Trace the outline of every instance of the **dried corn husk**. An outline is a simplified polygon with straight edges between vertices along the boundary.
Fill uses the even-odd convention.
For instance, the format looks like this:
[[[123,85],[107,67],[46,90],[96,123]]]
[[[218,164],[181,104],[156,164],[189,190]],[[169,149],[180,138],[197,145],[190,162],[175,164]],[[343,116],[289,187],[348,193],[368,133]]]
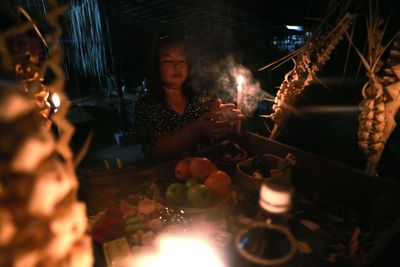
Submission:
[[[273,110],[275,111],[270,115],[262,117],[270,117],[275,122],[270,138],[276,138],[281,127],[290,113],[294,110],[293,106],[294,106],[299,96],[303,93],[305,89],[315,78],[316,73],[324,66],[329,59],[332,52],[338,43],[343,39],[345,31],[349,28],[355,17],[347,12],[337,24],[334,28],[321,35],[318,35],[297,51],[291,56],[294,63],[294,68],[286,74],[284,80],[280,86],[274,101]]]
[[[371,14],[367,24],[368,30],[368,54],[364,57],[360,51],[356,48],[362,62],[366,68],[369,79],[362,89],[362,93],[363,99],[360,103],[359,130],[358,132],[359,146],[366,155],[368,160],[366,170],[371,175],[376,175],[379,162],[386,143],[389,137],[396,125],[394,117],[398,111],[400,104],[400,81],[398,73],[400,68],[400,52],[399,37],[394,41],[387,60],[384,64],[380,59],[391,42],[385,46],[381,45],[384,34],[384,21],[377,14]],[[398,33],[395,37],[400,35]]]
[[[73,157],[69,144],[74,128],[67,120],[68,100],[63,91],[65,79],[61,66],[61,49],[57,40],[61,34],[61,28],[58,22],[59,15],[65,11],[65,7],[56,7],[45,15],[46,22],[55,30],[45,36],[49,46],[49,57],[40,65],[34,55],[25,53],[26,61],[18,61],[18,55],[12,54],[5,40],[32,28],[35,23],[29,23],[18,25],[0,34],[0,54],[4,69],[15,66],[16,80],[13,85],[21,90],[0,85],[0,266],[32,267],[41,266],[71,266],[88,267],[93,265],[93,260],[90,237],[86,233],[87,227],[86,208],[84,204],[78,201],[76,196],[78,183],[74,168]],[[44,115],[49,122],[49,108],[45,100],[49,93],[57,93],[61,99],[61,105],[58,112],[52,117],[60,135],[56,137],[49,129],[49,124],[43,123]],[[55,75],[55,79],[46,88],[40,83],[47,68],[50,68]]]

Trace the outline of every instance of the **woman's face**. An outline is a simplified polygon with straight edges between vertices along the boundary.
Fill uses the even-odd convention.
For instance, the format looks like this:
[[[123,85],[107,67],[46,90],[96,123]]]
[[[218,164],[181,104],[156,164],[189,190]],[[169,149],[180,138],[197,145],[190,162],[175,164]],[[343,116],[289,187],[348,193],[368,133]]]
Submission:
[[[188,66],[186,56],[184,51],[182,47],[178,46],[169,46],[160,49],[160,71],[162,84],[166,87],[173,88],[181,88],[187,77],[188,73]]]

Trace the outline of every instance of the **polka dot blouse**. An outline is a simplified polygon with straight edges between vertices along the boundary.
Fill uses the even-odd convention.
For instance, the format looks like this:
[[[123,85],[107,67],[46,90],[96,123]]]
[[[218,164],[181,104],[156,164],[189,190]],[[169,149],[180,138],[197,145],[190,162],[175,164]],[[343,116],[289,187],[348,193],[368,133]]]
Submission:
[[[182,128],[188,124],[194,121],[204,114],[208,112],[214,100],[208,97],[200,96],[187,97],[183,114],[180,114],[173,109],[166,100],[155,96],[151,94],[147,94],[138,100],[135,105],[135,125],[141,139],[144,154],[148,157],[157,156],[154,151],[154,146],[159,136],[165,133],[171,132]]]

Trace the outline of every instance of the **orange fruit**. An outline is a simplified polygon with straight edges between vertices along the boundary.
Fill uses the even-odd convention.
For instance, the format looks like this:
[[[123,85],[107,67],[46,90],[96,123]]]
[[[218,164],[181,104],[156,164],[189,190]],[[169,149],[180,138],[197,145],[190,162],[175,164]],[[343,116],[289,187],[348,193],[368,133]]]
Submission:
[[[193,177],[197,178],[203,181],[213,172],[217,170],[218,170],[217,166],[207,158],[201,157],[195,157],[191,159],[190,164],[190,170]]]
[[[228,174],[223,171],[219,170],[213,172],[208,176],[204,182],[204,185],[212,192],[214,196],[221,198],[225,197],[226,196],[231,192],[232,188],[232,182],[231,178]]]
[[[191,177],[192,177],[192,174],[190,170],[190,166],[191,158],[185,158],[178,161],[178,162],[175,166],[175,175],[178,181],[185,181]]]

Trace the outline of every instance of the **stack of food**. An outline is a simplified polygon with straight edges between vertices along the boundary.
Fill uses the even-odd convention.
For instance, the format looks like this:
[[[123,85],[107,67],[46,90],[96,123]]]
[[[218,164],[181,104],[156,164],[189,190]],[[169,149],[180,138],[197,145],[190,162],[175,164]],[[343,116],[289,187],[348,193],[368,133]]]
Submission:
[[[174,233],[181,233],[195,229],[198,224],[205,223],[201,221],[194,221],[192,216],[187,216],[190,209],[198,211],[207,211],[228,199],[232,190],[232,181],[228,174],[218,169],[216,165],[207,158],[196,157],[182,159],[174,165],[168,165],[168,169],[173,168],[176,176],[168,182],[166,187],[163,183],[162,174],[158,173],[153,181],[146,181],[141,184],[129,189],[117,198],[115,202],[111,205],[95,223],[92,230],[93,240],[103,244],[108,244],[122,237],[126,239],[132,251],[153,245],[154,240],[161,234]]]
[[[91,231],[93,240],[104,245],[111,244],[116,240],[123,238],[126,239],[129,250],[135,251],[153,245],[153,242],[161,232],[165,233],[172,232],[183,232],[186,226],[189,222],[177,211],[168,207],[164,199],[160,196],[159,187],[155,183],[147,181],[138,185],[134,188],[130,188],[127,193],[120,197],[102,213],[102,215],[95,221]]]

